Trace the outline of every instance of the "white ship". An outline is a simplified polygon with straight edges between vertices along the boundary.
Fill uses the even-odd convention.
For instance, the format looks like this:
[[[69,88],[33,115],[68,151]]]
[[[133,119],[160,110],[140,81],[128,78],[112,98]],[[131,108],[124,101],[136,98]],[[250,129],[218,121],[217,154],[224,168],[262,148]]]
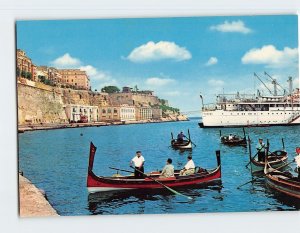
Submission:
[[[237,94],[218,94],[216,104],[204,105],[202,96],[200,96],[202,100],[202,122],[199,123],[200,127],[231,127],[254,126],[295,125],[300,124],[300,95],[299,88],[293,90],[292,81],[293,83],[291,76],[288,81],[289,83],[289,93],[285,94],[286,92],[282,87],[284,95],[277,95],[277,86],[281,87],[274,78],[271,83],[274,84],[274,93],[264,84],[269,91],[271,95],[267,96],[261,95],[259,91],[258,91],[257,95]],[[259,77],[255,73],[255,77]]]

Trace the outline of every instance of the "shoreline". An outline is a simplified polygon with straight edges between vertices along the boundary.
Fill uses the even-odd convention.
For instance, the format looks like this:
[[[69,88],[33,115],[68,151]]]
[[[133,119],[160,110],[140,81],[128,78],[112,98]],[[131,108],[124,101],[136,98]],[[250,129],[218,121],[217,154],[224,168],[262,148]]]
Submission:
[[[93,127],[114,126],[137,124],[159,123],[175,122],[182,121],[189,121],[189,119],[181,120],[171,120],[167,119],[165,120],[145,120],[141,121],[115,122],[104,122],[84,123],[50,123],[38,124],[22,125],[18,125],[18,133],[23,133],[27,131],[46,130],[66,129],[71,128]]]
[[[39,217],[60,216],[57,212],[51,205],[47,199],[46,195],[43,191],[39,189],[29,180],[23,176],[24,175],[19,174],[19,216],[23,218],[24,217]]]

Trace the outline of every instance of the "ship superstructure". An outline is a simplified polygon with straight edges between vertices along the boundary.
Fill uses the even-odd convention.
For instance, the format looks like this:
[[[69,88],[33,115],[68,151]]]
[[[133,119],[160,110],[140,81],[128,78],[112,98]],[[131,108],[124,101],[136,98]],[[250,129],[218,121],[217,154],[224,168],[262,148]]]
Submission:
[[[221,94],[217,95],[217,100],[216,104],[210,105],[204,105],[202,100],[202,123],[198,123],[203,127],[230,127],[253,126],[289,125],[300,124],[300,97],[299,88],[292,90],[292,79],[289,78],[290,85],[289,86],[289,94],[277,95],[277,90],[276,86],[279,84],[275,81],[271,82],[274,84],[274,91],[273,93],[268,89],[272,95],[261,95],[259,91],[256,95],[242,94],[237,93],[235,94]]]

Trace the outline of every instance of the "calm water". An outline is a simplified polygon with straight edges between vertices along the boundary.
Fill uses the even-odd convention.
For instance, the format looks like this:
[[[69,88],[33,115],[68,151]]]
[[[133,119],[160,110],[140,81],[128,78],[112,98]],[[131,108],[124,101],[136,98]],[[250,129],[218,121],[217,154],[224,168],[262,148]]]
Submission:
[[[28,132],[19,135],[19,165],[25,176],[31,180],[37,187],[46,191],[49,201],[60,215],[124,214],[180,213],[226,212],[243,211],[288,210],[296,210],[295,204],[275,194],[265,186],[263,177],[253,184],[249,184],[237,190],[237,186],[251,180],[250,171],[244,167],[249,161],[248,149],[241,147],[229,147],[219,144],[219,129],[202,129],[198,127],[196,119],[188,122],[180,122],[85,128],[81,128]],[[94,168],[95,174],[108,176],[116,173],[109,166],[130,170],[129,163],[137,150],[141,150],[146,160],[145,171],[161,169],[168,157],[172,158],[175,169],[185,166],[187,154],[192,153],[196,166],[213,169],[216,165],[215,150],[221,149],[222,171],[222,182],[214,182],[209,185],[201,185],[191,188],[178,189],[181,193],[197,197],[191,201],[163,190],[147,192],[130,191],[124,192],[112,192],[89,195],[86,188],[86,179],[90,139],[97,147]],[[255,142],[252,145],[253,151],[258,137],[261,136],[265,139],[269,138],[271,150],[282,149],[281,138],[284,137],[286,149],[289,154],[289,162],[294,156],[295,147],[299,145],[299,125],[290,127],[248,128],[245,130]],[[192,140],[197,145],[192,152],[182,152],[173,150],[169,147],[170,141],[170,132],[176,134],[181,130],[186,131],[190,129]],[[224,134],[234,133],[242,136],[242,129],[235,128],[231,129],[221,129]]]

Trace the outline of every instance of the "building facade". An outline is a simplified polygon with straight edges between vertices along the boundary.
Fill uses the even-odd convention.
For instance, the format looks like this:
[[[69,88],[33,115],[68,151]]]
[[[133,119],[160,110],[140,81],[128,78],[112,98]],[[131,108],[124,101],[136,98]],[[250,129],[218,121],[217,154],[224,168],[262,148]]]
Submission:
[[[141,107],[136,107],[136,120],[149,120],[153,119],[153,115],[152,108],[149,106],[139,106]]]
[[[99,121],[99,108],[96,106],[79,105],[75,104],[69,104],[65,106],[65,110],[67,118],[69,121],[70,122],[80,122],[84,123],[91,122],[95,122]]]
[[[136,119],[135,107],[133,106],[125,105],[121,105],[120,108],[120,120],[123,121],[127,122],[128,121],[135,121]]]
[[[67,86],[65,87],[75,87],[76,89],[89,90],[90,88],[90,80],[85,71],[83,71],[79,69],[60,69],[57,71],[61,74],[62,78],[62,84],[65,85]]]
[[[17,49],[17,77],[20,77],[27,78],[33,81],[37,81],[36,68],[37,68],[32,62],[32,61],[26,54],[23,50]]]

